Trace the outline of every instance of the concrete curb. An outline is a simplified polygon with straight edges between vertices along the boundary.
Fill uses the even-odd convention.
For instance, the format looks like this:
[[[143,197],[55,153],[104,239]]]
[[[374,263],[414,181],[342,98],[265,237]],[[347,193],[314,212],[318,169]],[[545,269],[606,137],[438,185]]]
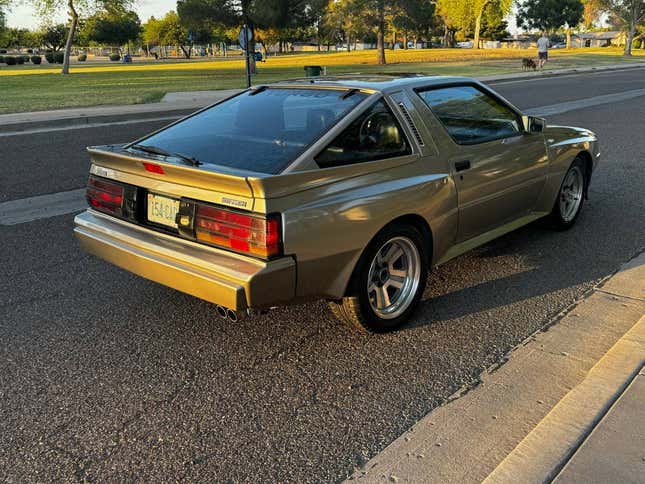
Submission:
[[[645,363],[645,315],[610,350],[592,369],[584,380],[561,400],[549,413],[498,466],[485,480],[486,484],[499,483],[516,483],[520,475],[523,482],[545,482],[553,480],[560,472],[573,455],[631,383]]]
[[[152,105],[112,106],[107,109],[82,109],[51,111],[44,112],[48,116],[42,116],[43,113],[19,113],[0,116],[0,134],[15,133],[50,128],[52,129],[114,123],[132,120],[155,120],[161,117],[169,120],[188,115],[202,106],[188,107],[184,106],[152,104]],[[146,106],[141,110],[139,106]]]
[[[167,93],[161,102],[144,104],[75,108],[47,111],[4,114],[0,115],[0,132],[18,132],[48,127],[63,127],[116,122],[126,120],[143,120],[163,116],[179,118],[218,100],[225,98],[239,91],[234,89],[224,90]],[[478,79],[485,82],[517,80],[528,80],[588,72],[599,72],[617,70],[625,70],[645,67],[645,62],[636,62],[632,64],[620,64],[605,66],[516,73],[510,74],[478,77]]]
[[[543,330],[530,337],[514,349],[503,364],[487,370],[481,376],[479,385],[457,391],[444,406],[434,409],[405,433],[354,473],[348,480],[367,482],[425,482],[458,483],[481,482],[490,476],[490,482],[542,482],[550,475],[554,475],[597,421],[633,375],[635,366],[643,361],[645,338],[636,340],[629,331],[642,328],[645,311],[645,251],[627,263],[616,273],[560,314]],[[570,434],[557,435],[540,432],[544,437],[531,446],[530,454],[521,443],[551,415],[557,415],[555,408],[571,394],[582,392],[588,385],[583,383],[600,368],[598,361],[611,362],[614,374],[608,374],[599,408],[592,405],[580,415],[580,421],[559,419],[555,428]],[[635,354],[627,346],[635,342],[640,345]],[[598,391],[597,386],[589,384],[587,391]],[[567,407],[575,412],[575,405]]]

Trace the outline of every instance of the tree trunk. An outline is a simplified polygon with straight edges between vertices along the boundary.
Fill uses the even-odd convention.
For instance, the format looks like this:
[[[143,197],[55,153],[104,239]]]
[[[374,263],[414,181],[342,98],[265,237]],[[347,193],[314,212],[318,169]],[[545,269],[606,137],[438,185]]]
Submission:
[[[445,48],[449,47],[449,30],[446,24],[444,26],[443,46]]]
[[[487,6],[491,0],[486,0],[482,5],[480,10],[476,18],[474,34],[473,49],[480,49],[480,39],[481,21],[484,13]]]
[[[635,29],[635,18],[636,14],[635,7],[635,2],[632,2],[632,8],[628,34],[627,35],[624,52],[624,56],[632,56],[632,47]]]
[[[396,30],[394,30],[392,36],[392,41],[391,50],[394,50],[397,40],[397,34]]]
[[[473,47],[474,49],[478,49],[480,48],[479,41],[480,37],[481,21],[483,13],[483,8],[481,13],[477,16],[475,24]]]
[[[75,32],[78,22],[78,15],[73,3],[73,0],[68,0],[69,13],[71,17],[71,21],[68,36],[66,41],[64,55],[64,59],[61,74],[69,74],[70,59],[72,43]]]
[[[407,32],[405,32],[403,38],[404,48],[403,46],[404,50],[407,50],[408,48],[408,36]]]
[[[189,45],[188,51],[183,45],[180,45],[180,47],[183,52],[186,59],[190,59],[192,49],[192,45],[193,44]]]
[[[571,49],[571,28],[569,27],[567,27],[566,32],[566,47],[567,49]]]
[[[378,21],[377,44],[377,63],[380,65],[385,65],[386,61],[384,39],[385,28],[384,13],[384,2],[380,2],[378,12]]]

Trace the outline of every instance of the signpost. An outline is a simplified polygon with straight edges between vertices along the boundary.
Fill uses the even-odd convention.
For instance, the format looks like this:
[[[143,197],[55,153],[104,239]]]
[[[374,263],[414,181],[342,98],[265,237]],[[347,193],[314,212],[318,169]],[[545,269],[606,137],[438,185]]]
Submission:
[[[253,34],[252,30],[247,26],[249,25],[244,24],[239,33],[238,37],[238,41],[240,45],[245,52],[245,62],[246,74],[247,88],[251,86],[251,64],[250,54],[251,50],[249,47],[253,45]]]

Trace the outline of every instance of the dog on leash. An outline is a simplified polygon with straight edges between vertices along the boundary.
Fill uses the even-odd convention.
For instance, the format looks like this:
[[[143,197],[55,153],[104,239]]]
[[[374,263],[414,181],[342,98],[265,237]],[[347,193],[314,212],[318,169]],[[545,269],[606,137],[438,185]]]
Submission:
[[[535,61],[533,59],[529,58],[523,58],[522,61],[522,70],[528,71],[527,70],[531,69],[535,71],[537,69],[537,65]]]

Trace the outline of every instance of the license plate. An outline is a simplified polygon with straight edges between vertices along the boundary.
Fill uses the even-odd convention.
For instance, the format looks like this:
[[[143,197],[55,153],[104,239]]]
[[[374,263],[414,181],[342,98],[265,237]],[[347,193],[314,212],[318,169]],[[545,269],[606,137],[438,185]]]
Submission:
[[[177,227],[176,220],[176,215],[179,209],[179,200],[174,199],[159,195],[158,194],[148,193],[147,198],[147,215],[148,221],[175,228]]]

